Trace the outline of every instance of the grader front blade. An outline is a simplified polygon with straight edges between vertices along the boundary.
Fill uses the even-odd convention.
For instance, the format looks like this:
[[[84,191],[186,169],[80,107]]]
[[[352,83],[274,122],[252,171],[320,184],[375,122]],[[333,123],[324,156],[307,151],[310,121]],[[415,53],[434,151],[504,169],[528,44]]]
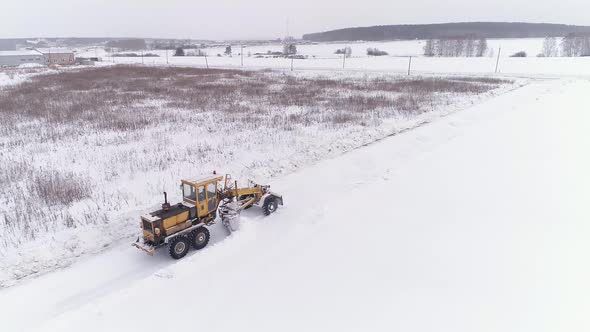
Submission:
[[[137,242],[133,243],[131,245],[147,253],[149,255],[154,257],[155,249],[153,246],[141,244]]]

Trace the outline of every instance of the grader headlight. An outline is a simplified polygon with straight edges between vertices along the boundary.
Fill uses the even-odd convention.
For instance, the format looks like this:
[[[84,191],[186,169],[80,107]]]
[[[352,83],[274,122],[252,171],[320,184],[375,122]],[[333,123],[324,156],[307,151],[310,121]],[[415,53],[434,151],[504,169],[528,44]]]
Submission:
[[[159,228],[155,228],[154,231],[154,232],[156,235],[160,235],[160,229]]]

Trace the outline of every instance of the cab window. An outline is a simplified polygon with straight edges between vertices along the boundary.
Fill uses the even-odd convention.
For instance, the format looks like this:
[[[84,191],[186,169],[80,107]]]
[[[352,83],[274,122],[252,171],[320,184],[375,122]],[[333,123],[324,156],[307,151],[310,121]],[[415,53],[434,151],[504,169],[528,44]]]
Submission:
[[[196,194],[194,186],[187,184],[183,184],[183,197],[192,201],[196,201]]]
[[[212,199],[212,198],[216,197],[216,187],[215,183],[209,183],[207,186],[207,195],[208,199]]]
[[[205,201],[206,200],[205,195],[205,187],[203,186],[199,186],[198,189],[198,198],[199,202]]]

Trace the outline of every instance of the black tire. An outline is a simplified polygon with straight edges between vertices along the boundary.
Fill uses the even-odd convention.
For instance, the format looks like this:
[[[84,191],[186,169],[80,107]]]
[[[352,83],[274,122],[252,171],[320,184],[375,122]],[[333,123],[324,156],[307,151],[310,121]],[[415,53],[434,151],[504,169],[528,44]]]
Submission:
[[[262,208],[265,215],[267,216],[275,212],[278,208],[278,204],[277,200],[273,197],[267,197],[265,201]]]
[[[204,227],[200,227],[191,233],[191,242],[194,249],[199,250],[207,246],[208,243],[210,239],[210,233],[208,229]]]
[[[185,236],[178,236],[174,238],[173,238],[169,244],[169,253],[172,258],[177,259],[183,258],[188,252],[189,250],[189,239]]]

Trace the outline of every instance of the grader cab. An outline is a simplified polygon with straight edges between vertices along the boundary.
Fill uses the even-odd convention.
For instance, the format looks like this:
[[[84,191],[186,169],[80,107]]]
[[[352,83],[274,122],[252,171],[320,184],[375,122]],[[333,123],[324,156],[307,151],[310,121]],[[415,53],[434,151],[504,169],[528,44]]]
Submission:
[[[250,182],[248,187],[239,188],[236,181],[232,183],[230,175],[220,176],[215,174],[194,180],[181,180],[181,186],[183,201],[172,206],[168,201],[166,192],[164,195],[164,202],[159,210],[141,216],[142,240],[138,239],[133,245],[153,256],[156,249],[167,245],[171,256],[176,259],[184,257],[188,252],[190,246],[197,250],[204,248],[209,242],[210,234],[207,227],[215,223],[218,216],[229,233],[237,229],[237,222],[241,210],[257,205],[268,215],[276,211],[279,205],[283,205],[282,196],[270,192],[270,187]]]

